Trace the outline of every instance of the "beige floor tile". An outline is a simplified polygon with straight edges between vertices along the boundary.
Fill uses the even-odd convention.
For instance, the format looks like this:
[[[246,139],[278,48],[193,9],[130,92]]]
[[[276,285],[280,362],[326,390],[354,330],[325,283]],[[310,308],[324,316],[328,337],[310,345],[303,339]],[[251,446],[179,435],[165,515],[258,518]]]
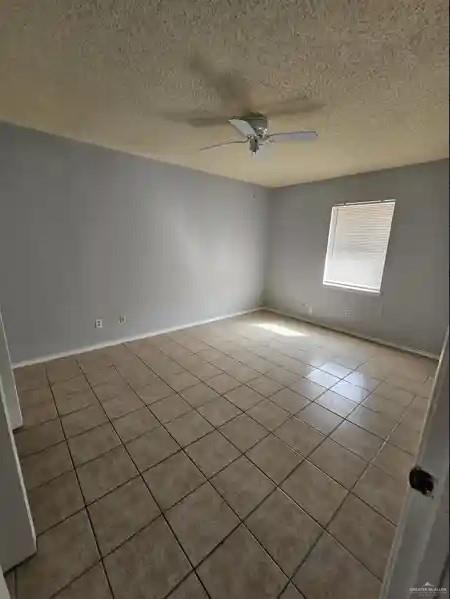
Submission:
[[[88,389],[89,390],[73,393],[61,398],[55,397],[56,404],[59,415],[63,416],[89,407],[98,405],[98,400],[92,391]]]
[[[19,396],[20,403],[22,407],[27,406],[31,406],[50,401],[54,398],[53,397],[52,392],[48,383],[44,386],[40,387],[36,389],[31,389],[18,392]]]
[[[241,525],[198,569],[198,573],[210,595],[215,599],[271,599],[278,596],[287,581],[286,577],[245,527]],[[232,577],[228,574],[232,572]]]
[[[291,419],[282,424],[279,428],[274,431],[274,434],[297,451],[299,451],[302,455],[307,456],[314,448],[318,446],[325,437],[320,432],[303,422],[292,416]]]
[[[101,553],[105,556],[116,548],[160,514],[159,509],[143,481],[139,478],[134,478],[89,506],[88,510]]]
[[[383,382],[378,386],[376,390],[377,394],[387,398],[401,405],[406,406],[412,402],[414,395],[412,392],[405,390],[385,382]]]
[[[290,417],[290,413],[281,408],[274,402],[270,400],[264,400],[248,410],[247,414],[267,429],[267,430],[272,431],[280,425]]]
[[[113,421],[113,425],[121,440],[125,443],[134,439],[137,437],[158,427],[159,423],[147,407],[143,407],[124,416]]]
[[[273,435],[269,435],[248,451],[247,455],[251,461],[255,463],[265,474],[278,484],[291,473],[294,468],[299,465],[303,458],[277,437]]]
[[[226,399],[222,397],[219,397],[211,401],[202,406],[198,407],[198,412],[212,424],[213,426],[218,427],[240,414],[242,413],[238,408]]]
[[[268,397],[272,395],[284,386],[282,384],[267,376],[261,375],[256,378],[248,382],[247,385],[262,395]]]
[[[309,460],[324,472],[348,489],[352,487],[361,475],[367,465],[367,463],[357,455],[341,446],[330,439],[326,439],[309,457]]]
[[[210,378],[209,378],[207,382],[210,387],[220,394],[226,393],[239,386],[241,383],[226,373],[223,373]]]
[[[292,583],[290,583],[283,592],[280,597],[280,599],[304,599],[304,597]]]
[[[209,483],[206,483],[186,497],[167,512],[169,522],[177,537],[193,563],[197,564],[220,543],[223,538],[238,524],[239,520],[225,502]]]
[[[83,494],[87,503],[94,501],[137,475],[137,470],[124,448],[120,446],[88,463],[84,464],[77,469],[78,476]]]
[[[41,535],[37,554],[20,565],[17,570],[17,581],[19,593],[19,599],[47,599],[97,562],[99,558],[96,545],[87,515],[84,511],[74,515]]]
[[[388,442],[409,453],[412,455],[416,455],[420,440],[420,432],[404,423],[401,422],[392,432],[388,438]]]
[[[313,371],[306,375],[306,378],[319,385],[328,389],[334,385],[339,382],[340,378],[322,370],[318,369],[314,369]]]
[[[190,445],[185,450],[194,461],[200,469],[208,478],[224,467],[240,455],[239,451],[222,435],[217,431],[213,431]]]
[[[262,401],[264,397],[249,387],[245,385],[241,385],[226,394],[226,398],[236,406],[244,411],[248,410]]]
[[[64,436],[60,421],[56,419],[28,429],[20,430],[14,435],[16,445],[19,456],[24,457],[40,451],[58,443],[64,440]]]
[[[392,522],[396,524],[399,518],[400,512],[406,492],[406,481],[399,481],[378,468],[374,466],[370,466],[355,486],[354,493]]]
[[[47,386],[48,382],[44,364],[37,364],[28,366],[16,368],[14,370],[14,375],[17,388],[20,391],[24,391],[32,389],[36,389]]]
[[[380,438],[348,421],[344,421],[331,435],[331,438],[341,445],[357,454],[365,460],[369,460],[373,458],[381,447],[382,441]]]
[[[65,399],[70,396],[76,394],[90,390],[89,385],[85,377],[80,373],[80,376],[75,377],[65,381],[58,382],[52,385],[52,389],[54,396],[56,400],[61,400]]]
[[[105,558],[104,564],[113,590],[115,599],[140,599],[144,597],[164,598],[190,571],[189,563],[168,526],[162,518],[158,518],[142,531],[137,534],[111,554]]]
[[[242,383],[246,383],[259,376],[261,376],[259,372],[242,364],[237,363],[229,368],[225,369],[228,374],[234,378]]]
[[[120,439],[109,422],[96,428],[69,439],[69,446],[75,466],[78,466],[95,458],[109,451],[120,444]]]
[[[187,371],[182,371],[184,372],[173,373],[169,375],[165,375],[163,378],[168,385],[173,389],[178,392],[180,392],[199,383],[199,379]]]
[[[141,472],[162,461],[171,455],[177,452],[180,448],[168,432],[164,428],[160,426],[127,443],[126,446],[133,460]]]
[[[344,367],[343,365],[336,361],[328,361],[321,365],[320,368],[322,370],[341,379],[349,375],[353,369]]]
[[[85,432],[102,424],[108,421],[108,419],[105,412],[100,405],[93,405],[93,406],[86,408],[63,417],[61,420],[66,436],[69,438]]]
[[[346,376],[344,380],[356,386],[366,389],[371,392],[375,391],[375,389],[381,384],[381,379],[371,377],[363,372],[355,371]]]
[[[151,404],[150,408],[151,412],[155,415],[158,420],[164,423],[168,422],[188,412],[192,409],[191,405],[184,400],[179,394],[174,394]]]
[[[327,529],[335,537],[375,575],[382,580],[396,528],[388,521],[353,495],[349,495]]]
[[[170,433],[182,447],[186,446],[200,438],[209,432],[213,430],[213,428],[206,419],[194,410],[192,410],[186,414],[172,421],[166,425]]]
[[[23,430],[53,420],[58,417],[57,409],[52,397],[51,396],[48,400],[33,404],[21,403],[21,408],[23,420]]]
[[[74,356],[81,368],[85,373],[94,370],[101,368],[105,368],[112,365],[112,359],[110,355],[108,355],[107,351],[103,351],[103,349],[99,349],[81,353]]]
[[[181,392],[181,394],[185,400],[189,402],[192,407],[197,407],[202,405],[214,399],[217,399],[219,396],[217,392],[207,385],[203,383],[199,383]]]
[[[349,351],[351,351],[351,354],[346,354],[344,353],[339,355],[333,356],[332,362],[333,361],[353,371],[355,369],[362,365],[365,361],[364,354],[359,351],[360,347],[357,346],[354,340],[349,340]]]
[[[69,471],[41,486],[31,490],[28,495],[35,528],[38,534],[42,533],[50,527],[60,522],[72,514],[84,507],[84,502],[75,473],[73,471]]]
[[[179,543],[203,563],[212,599],[255,598],[304,599],[376,599],[384,566],[388,540],[396,519],[425,416],[435,363],[267,312],[254,314],[114,346],[15,371],[25,426],[15,436],[26,480],[34,487],[28,492],[36,524],[44,539],[68,520],[83,513],[84,495],[103,539],[116,599],[139,599],[144,595],[177,599],[205,599],[207,593],[186,562]],[[65,582],[50,594],[57,599],[112,599],[102,566],[96,562],[65,578],[64,567],[54,575]],[[317,517],[324,524],[330,517],[332,530],[344,545],[325,535],[306,560],[290,583],[284,575],[294,573],[311,541],[309,524],[318,531]],[[239,524],[237,515],[204,477],[220,481],[229,502],[254,525],[259,542],[244,527],[239,535],[234,531]],[[181,534],[178,542],[165,524],[152,528],[159,519],[155,498],[172,516]],[[74,471],[62,431],[69,439],[77,463],[89,458]],[[153,524],[146,517],[149,496],[155,509]],[[290,485],[292,497],[273,487]],[[141,488],[136,498],[127,495],[128,488]],[[139,479],[134,459],[147,480]],[[284,336],[286,330],[300,335]]]
[[[268,371],[266,376],[279,383],[280,385],[285,386],[293,384],[299,379],[301,375],[299,375],[292,371],[287,369],[279,366],[273,368]]]
[[[312,545],[321,533],[321,527],[280,490],[276,490],[251,514],[245,523],[280,567],[288,576],[292,575],[297,566],[301,563]]]
[[[267,495],[275,488],[272,482],[253,464],[244,456],[242,456],[212,478],[211,482],[218,492],[224,497],[227,502],[237,513],[241,519],[245,518],[252,509]]]
[[[310,401],[301,395],[292,390],[287,388],[283,388],[271,396],[270,399],[272,401],[281,408],[287,411],[291,414],[295,414],[308,405]]]
[[[310,400],[314,400],[321,396],[326,390],[326,388],[311,381],[305,378],[302,378],[295,383],[288,385],[291,389],[305,397]]]
[[[363,401],[361,405],[372,410],[373,411],[381,414],[395,419],[400,420],[402,416],[405,411],[405,407],[391,400],[389,400],[384,397],[379,395],[375,392],[370,395]]]
[[[22,459],[21,464],[26,487],[29,490],[34,488],[68,471],[73,469],[72,462],[66,442],[63,442],[46,449],[40,452],[29,456]]]
[[[155,377],[141,387],[136,388],[136,392],[139,397],[143,400],[145,404],[149,405],[156,401],[173,394],[173,389],[168,385],[161,379],[157,377]]]
[[[362,402],[370,393],[368,390],[345,381],[341,381],[333,386],[330,390],[342,396],[351,401],[358,403]]]
[[[143,407],[143,401],[129,388],[128,391],[123,393],[120,395],[103,403],[103,408],[110,419],[119,418],[133,411]]]
[[[72,358],[62,358],[50,361],[45,364],[48,378],[51,384],[61,381],[67,380],[81,375],[82,373],[80,368],[76,360]]]
[[[346,496],[347,490],[312,464],[310,462],[304,461],[286,480],[282,485],[282,489],[310,515],[324,526],[328,523]]]
[[[169,508],[189,493],[204,483],[206,479],[200,471],[188,457],[182,452],[178,452],[152,468],[145,472],[144,477],[148,485],[161,508],[165,510]]]
[[[325,534],[319,541],[294,578],[295,585],[310,599],[327,599],[333,597],[333,599],[379,599],[380,583],[368,570],[330,536]]]
[[[121,395],[126,394],[130,391],[130,388],[126,382],[118,375],[118,379],[111,381],[107,381],[100,383],[93,387],[94,394],[95,394],[98,400],[102,403],[115,398]]]
[[[413,430],[417,433],[421,432],[424,426],[426,419],[426,413],[420,413],[419,411],[409,408],[407,409],[401,418],[402,425],[409,428]]]
[[[358,405],[357,403],[347,399],[340,395],[331,391],[327,391],[314,402],[333,412],[344,418],[350,414]]]
[[[85,371],[85,375],[88,381],[92,387],[108,382],[113,383],[119,383],[124,380],[113,366],[99,366],[101,367],[92,368]]]
[[[188,576],[168,597],[168,599],[207,599],[207,595],[204,589],[195,573]]]
[[[342,418],[318,404],[313,402],[297,413],[296,417],[301,420],[307,423],[321,432],[326,435],[328,434],[342,422]]]
[[[257,443],[261,439],[268,434],[268,431],[258,423],[245,414],[243,414],[228,422],[220,427],[220,432],[240,450],[244,452]]]
[[[207,381],[212,378],[222,373],[222,371],[211,364],[207,363],[203,363],[203,364],[188,368],[196,377],[202,381]]]
[[[111,593],[103,567],[101,564],[97,564],[79,578],[75,580],[67,587],[64,590],[57,594],[56,599],[85,599],[89,596],[89,599],[112,599]]]
[[[397,420],[391,416],[388,416],[371,410],[363,406],[359,406],[346,418],[350,421],[364,429],[384,439],[386,438],[397,424]]]

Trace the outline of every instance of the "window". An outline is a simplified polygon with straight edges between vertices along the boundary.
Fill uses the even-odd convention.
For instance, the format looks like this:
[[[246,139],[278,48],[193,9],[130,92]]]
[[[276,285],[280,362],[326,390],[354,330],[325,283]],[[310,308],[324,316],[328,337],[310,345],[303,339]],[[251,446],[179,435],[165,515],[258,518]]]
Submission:
[[[374,293],[380,292],[395,203],[394,199],[389,201],[339,205],[332,208],[330,227],[323,282],[324,284]]]

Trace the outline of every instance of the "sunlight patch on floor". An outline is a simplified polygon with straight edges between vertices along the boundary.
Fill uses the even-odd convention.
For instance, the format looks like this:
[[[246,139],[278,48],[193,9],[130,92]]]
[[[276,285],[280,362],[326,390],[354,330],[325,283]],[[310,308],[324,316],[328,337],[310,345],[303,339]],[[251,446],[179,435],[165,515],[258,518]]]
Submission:
[[[253,325],[258,327],[283,336],[296,337],[303,337],[307,335],[295,329],[285,326],[273,323],[267,323],[256,323]]]

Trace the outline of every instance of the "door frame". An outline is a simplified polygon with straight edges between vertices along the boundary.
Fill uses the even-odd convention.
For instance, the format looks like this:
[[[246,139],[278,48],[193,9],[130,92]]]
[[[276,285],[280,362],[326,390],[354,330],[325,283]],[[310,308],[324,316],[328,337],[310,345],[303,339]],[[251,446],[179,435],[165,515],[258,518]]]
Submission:
[[[385,574],[380,599],[405,599],[416,596],[432,599],[449,595],[441,589],[448,583],[448,508],[449,432],[448,428],[449,416],[449,352],[447,333],[431,393],[429,406],[415,463],[434,477],[434,488],[431,496],[425,496],[409,487],[408,493],[402,511]]]

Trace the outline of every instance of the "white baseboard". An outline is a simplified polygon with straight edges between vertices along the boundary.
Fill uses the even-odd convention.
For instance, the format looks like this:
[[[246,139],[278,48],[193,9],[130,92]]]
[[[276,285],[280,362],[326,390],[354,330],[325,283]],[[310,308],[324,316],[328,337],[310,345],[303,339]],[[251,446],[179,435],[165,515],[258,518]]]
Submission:
[[[350,330],[338,327],[332,327],[319,321],[307,318],[301,315],[298,315],[267,306],[260,308],[260,310],[265,310],[283,316],[295,319],[296,320],[324,328],[333,331],[346,334],[357,338],[402,351],[423,357],[435,360],[439,360],[439,355],[409,347],[393,343],[380,338],[366,336]]]
[[[193,327],[218,321],[243,315],[261,310],[263,307],[256,307],[254,308],[220,316],[193,322],[182,325],[152,331],[132,336],[109,340],[87,346],[76,348],[70,350],[42,356],[27,360],[12,363],[12,367],[15,368],[46,362],[56,359],[70,356],[110,346],[168,333]]]

